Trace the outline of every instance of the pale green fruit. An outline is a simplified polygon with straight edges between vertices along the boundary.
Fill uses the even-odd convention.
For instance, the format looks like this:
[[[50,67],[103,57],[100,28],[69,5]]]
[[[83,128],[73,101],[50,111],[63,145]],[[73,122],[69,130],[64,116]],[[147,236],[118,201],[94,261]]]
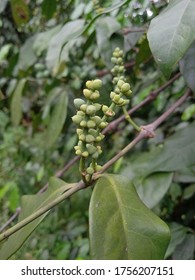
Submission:
[[[79,125],[82,121],[83,119],[84,118],[78,115],[76,115],[72,117],[72,121],[76,124]]]
[[[80,109],[80,106],[86,103],[85,102],[83,99],[77,98],[75,99],[74,100],[74,104],[76,108],[76,109]]]
[[[96,147],[91,144],[86,144],[87,152],[88,150],[89,154],[92,154],[96,152]]]
[[[96,125],[95,121],[91,120],[90,120],[88,121],[87,122],[87,126],[88,128],[92,128],[96,127]]]
[[[80,126],[83,127],[87,127],[87,122],[84,120],[83,120],[80,122]]]
[[[84,104],[80,106],[80,110],[84,112],[85,114],[87,107],[87,106],[88,105]]]
[[[90,143],[94,142],[95,138],[95,137],[89,134],[87,136],[86,134],[86,139],[84,140],[88,143]]]
[[[96,112],[96,107],[93,105],[88,105],[86,109],[86,113],[89,115],[94,115]]]
[[[121,79],[119,79],[117,83],[117,85],[121,90],[121,88],[125,82]]]
[[[93,84],[93,89],[95,90],[99,90],[102,86],[102,81],[99,79],[95,79],[93,82],[92,80]]]
[[[130,85],[128,83],[124,83],[121,88],[122,93],[125,93],[129,91],[130,89]]]
[[[86,151],[84,151],[81,155],[86,158],[87,157],[89,156],[89,153]]]
[[[86,170],[87,173],[91,175],[94,174],[94,169],[92,167],[88,167]]]
[[[84,96],[88,99],[90,99],[91,95],[92,95],[92,91],[88,89],[84,89],[83,92]]]

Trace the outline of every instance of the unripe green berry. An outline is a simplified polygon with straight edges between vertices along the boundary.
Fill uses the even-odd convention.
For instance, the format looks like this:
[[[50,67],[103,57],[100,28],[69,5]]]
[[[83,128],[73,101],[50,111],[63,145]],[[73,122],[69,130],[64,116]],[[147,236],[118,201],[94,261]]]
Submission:
[[[121,89],[123,85],[125,82],[121,79],[119,79],[117,83],[117,86]]]
[[[84,141],[85,141],[85,135],[84,134],[80,134],[79,136],[79,140]]]
[[[80,110],[84,112],[86,112],[87,106],[88,105],[84,104],[80,106]]]
[[[88,120],[90,121],[87,121],[87,126],[88,128],[92,128],[96,127],[96,123],[92,120]]]
[[[116,94],[113,99],[114,102],[117,103],[118,103],[118,102],[120,99],[120,95]]]
[[[111,99],[115,99],[114,98],[116,94],[115,92],[111,91],[110,96]]]
[[[91,95],[92,95],[92,91],[88,89],[84,89],[83,92],[84,96],[88,99],[90,99]]]
[[[93,136],[89,134],[87,135],[86,136],[85,142],[86,141],[88,143],[94,142],[95,139],[94,136]]]
[[[125,93],[129,91],[130,89],[130,85],[128,83],[124,83],[121,88],[122,93]]]
[[[111,60],[112,63],[116,64],[117,63],[117,59],[114,57],[112,57]]]
[[[86,170],[87,173],[91,175],[94,174],[94,169],[92,167],[88,167]]]
[[[85,115],[86,114],[82,111],[78,111],[77,114],[79,116],[80,116],[84,117]]]
[[[96,112],[100,110],[101,108],[101,104],[97,103],[92,104],[95,106],[96,110]]]
[[[99,90],[102,86],[102,81],[99,79],[95,79],[93,82],[93,90]]]
[[[96,113],[96,107],[93,105],[89,105],[88,107],[87,105],[86,112],[88,115],[92,115]]]
[[[92,88],[93,82],[91,81],[88,81],[86,82],[86,86],[88,89],[92,89],[93,87]]]
[[[107,127],[108,123],[106,122],[101,122],[98,127],[101,129],[105,129],[103,128]]]
[[[72,121],[76,124],[79,125],[82,121],[83,119],[84,118],[78,115],[76,115],[72,117]]]
[[[83,133],[83,130],[78,128],[76,129],[77,135],[79,135]]]
[[[80,122],[80,126],[83,127],[87,127],[87,122],[84,120],[83,120]]]
[[[99,98],[100,96],[99,91],[95,90],[92,94],[91,93],[90,100],[94,100],[93,101]]]
[[[98,132],[96,129],[91,129],[91,127],[88,131],[89,134],[95,137],[97,136]]]
[[[89,156],[89,153],[86,151],[84,151],[81,155],[86,158],[87,157]]]
[[[82,150],[76,150],[75,154],[79,156],[80,156],[82,152],[80,151]]]
[[[98,152],[94,152],[96,153],[92,154],[92,158],[97,159],[99,157],[99,153]]]
[[[88,150],[89,154],[92,154],[96,152],[96,147],[91,144],[86,144],[87,152]]]
[[[93,116],[95,117],[91,117],[91,121],[92,120],[96,123],[97,127],[101,122],[101,118],[98,116]]]
[[[96,165],[96,171],[100,171],[102,167],[101,165]]]
[[[80,106],[86,103],[85,102],[83,99],[77,98],[75,99],[74,100],[74,104],[76,108],[76,109],[80,109]]]
[[[105,113],[108,111],[109,107],[105,105],[102,106],[102,111]]]

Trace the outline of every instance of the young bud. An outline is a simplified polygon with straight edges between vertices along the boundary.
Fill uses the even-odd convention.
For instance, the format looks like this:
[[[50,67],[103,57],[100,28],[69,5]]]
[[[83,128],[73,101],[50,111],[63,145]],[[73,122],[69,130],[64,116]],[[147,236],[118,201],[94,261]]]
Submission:
[[[117,85],[121,90],[121,88],[125,82],[121,79],[119,79],[118,83],[117,81]]]
[[[93,82],[93,90],[99,90],[102,86],[102,81],[99,79],[95,79]]]
[[[109,107],[105,105],[103,105],[102,108],[103,113],[106,113],[108,111]]]
[[[86,170],[87,173],[91,175],[94,174],[94,169],[92,167],[88,167]]]
[[[95,139],[94,136],[93,136],[89,134],[87,136],[86,134],[86,139],[84,140],[88,143],[90,143],[94,142]]]
[[[86,98],[86,99],[90,99],[91,95],[92,95],[92,91],[88,89],[84,89],[83,92],[83,93]]]
[[[91,94],[90,99],[91,100],[95,100],[99,98],[100,96],[99,92],[96,90]]]
[[[80,107],[80,110],[84,112],[86,112],[87,106],[86,104],[82,104]]]
[[[96,107],[93,105],[89,105],[88,107],[87,105],[86,112],[88,115],[94,115],[96,112]]]
[[[75,99],[74,100],[74,104],[76,108],[76,109],[80,109],[80,106],[86,103],[85,102],[83,99],[77,98]]]
[[[80,134],[79,137],[80,142],[81,141],[85,141],[85,135],[84,134]]]
[[[76,115],[72,117],[72,121],[76,124],[79,125],[82,121],[83,119],[84,118],[78,115]]]
[[[88,120],[90,121],[87,121],[87,126],[88,128],[92,128],[96,127],[96,123],[92,120]]]
[[[84,120],[83,120],[80,122],[80,126],[83,127],[87,127],[87,122]]]
[[[111,91],[110,96],[111,99],[115,99],[114,98],[116,94],[115,92]]]
[[[122,93],[125,93],[129,91],[130,90],[130,86],[129,83],[124,83],[121,88]]]
[[[87,157],[89,156],[89,153],[86,151],[84,151],[81,155],[86,158]]]
[[[96,152],[96,147],[91,144],[86,144],[87,152],[88,150],[89,154],[92,154]]]

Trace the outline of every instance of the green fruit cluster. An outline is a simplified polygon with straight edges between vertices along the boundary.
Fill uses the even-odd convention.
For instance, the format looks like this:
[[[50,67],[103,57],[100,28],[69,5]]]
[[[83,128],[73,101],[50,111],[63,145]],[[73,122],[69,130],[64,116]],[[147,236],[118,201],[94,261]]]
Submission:
[[[129,103],[129,99],[128,99],[131,95],[132,92],[130,87],[129,83],[126,82],[122,80],[118,80],[117,84],[115,88],[115,90],[110,93],[110,97],[113,103],[114,103],[118,106],[124,106],[128,104]]]
[[[123,51],[119,49],[121,48],[116,48],[113,53],[113,55],[111,59],[112,63],[115,65],[112,69],[111,72],[113,75],[114,76],[113,81],[114,84],[117,84],[119,80],[124,80],[124,71],[125,71],[123,59]]]
[[[102,81],[98,79],[86,82],[86,87],[83,91],[83,95],[86,97],[86,101],[82,99],[78,98],[74,100],[74,104],[77,110],[76,115],[72,117],[73,122],[78,126],[77,130],[78,140],[79,138],[78,144],[74,147],[76,155],[86,158],[90,157],[95,160],[97,159],[102,152],[101,146],[99,144],[104,137],[104,135],[100,132],[109,124],[105,120],[104,116],[108,114],[113,115],[114,112],[104,105],[99,104],[97,101],[100,95],[99,90],[102,85]],[[96,171],[98,171],[99,165],[96,166],[90,166],[86,169],[86,173],[91,175]],[[104,113],[103,117],[100,117],[100,110]]]

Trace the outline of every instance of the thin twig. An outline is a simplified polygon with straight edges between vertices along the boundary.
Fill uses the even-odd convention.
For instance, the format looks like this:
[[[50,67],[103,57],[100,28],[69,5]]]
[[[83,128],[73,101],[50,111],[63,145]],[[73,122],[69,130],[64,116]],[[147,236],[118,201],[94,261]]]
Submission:
[[[133,141],[132,141],[123,149],[103,166],[100,172],[94,174],[93,178],[93,182],[99,178],[100,174],[104,172],[110,167],[120,158],[123,156],[133,148],[136,144],[142,140],[142,139],[147,138],[155,137],[155,133],[154,132],[158,126],[168,118],[176,109],[178,107],[185,102],[188,97],[189,97],[191,93],[191,89],[188,89],[185,94],[174,103],[167,111],[163,113],[160,117],[150,124],[140,127],[142,128],[138,135],[137,135]],[[59,197],[54,200],[50,203],[43,207],[39,209],[34,213],[12,227],[0,235],[0,241],[2,241],[10,236],[31,222],[45,213],[71,195],[80,190],[85,188],[86,187],[83,182],[84,181],[79,181],[81,182],[77,183]]]

